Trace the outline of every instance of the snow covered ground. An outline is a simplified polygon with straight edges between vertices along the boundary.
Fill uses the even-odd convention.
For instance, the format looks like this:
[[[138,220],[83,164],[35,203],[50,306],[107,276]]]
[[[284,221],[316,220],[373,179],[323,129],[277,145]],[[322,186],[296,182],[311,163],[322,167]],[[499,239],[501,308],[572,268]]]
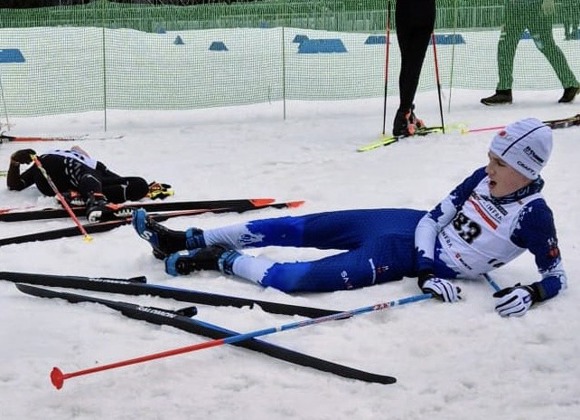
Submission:
[[[545,195],[554,212],[571,287],[564,293],[519,319],[501,319],[493,310],[492,288],[484,282],[461,282],[465,300],[454,305],[428,301],[267,336],[264,340],[357,368],[398,377],[396,385],[366,384],[290,364],[247,350],[225,346],[72,379],[57,392],[48,381],[53,365],[69,372],[205,341],[204,337],[132,320],[102,306],[36,298],[18,292],[12,283],[0,281],[0,414],[1,419],[309,419],[577,419],[580,408],[580,292],[575,282],[580,274],[578,207],[580,202],[578,154],[580,127],[554,131],[554,152],[545,173]],[[290,118],[283,122],[279,103],[243,107],[176,112],[111,112],[108,134],[124,134],[123,139],[87,140],[77,143],[118,172],[173,184],[176,194],[173,200],[272,197],[282,200],[304,199],[307,203],[299,209],[175,218],[166,223],[176,229],[194,225],[205,228],[257,218],[351,208],[406,207],[429,209],[476,167],[484,165],[492,131],[463,135],[456,132],[411,139],[369,153],[356,153],[355,148],[378,138],[382,129],[382,99],[344,102],[291,102]],[[335,293],[287,295],[209,271],[178,279],[167,276],[147,245],[127,226],[98,235],[88,245],[80,237],[1,247],[0,271],[121,277],[147,275],[149,282],[281,302],[347,310],[417,294],[416,279]],[[578,105],[558,105],[559,91],[518,92],[516,103],[509,107],[483,108],[478,99],[489,92],[455,90],[453,111],[445,114],[446,123],[465,122],[472,128],[502,125],[530,115],[544,120],[578,114]],[[14,120],[11,133],[37,135],[91,134],[101,137],[102,114],[89,113]],[[301,318],[273,315],[257,310],[199,306],[198,318],[242,332],[285,324]],[[531,256],[525,255],[494,273],[494,280],[504,286],[538,279]],[[18,193],[1,188],[0,207],[53,205],[53,199],[42,198],[34,188]],[[72,225],[65,220],[1,224],[1,238]],[[438,123],[439,114],[435,91],[419,95],[416,110],[430,125]],[[321,250],[270,248],[257,251],[273,258],[288,260],[318,258]],[[72,143],[5,144],[0,147],[0,161],[7,167],[9,155],[19,148],[31,146],[39,153],[54,147],[71,147]],[[100,294],[104,297],[176,309],[188,305],[164,299]],[[388,130],[396,100],[389,97]]]

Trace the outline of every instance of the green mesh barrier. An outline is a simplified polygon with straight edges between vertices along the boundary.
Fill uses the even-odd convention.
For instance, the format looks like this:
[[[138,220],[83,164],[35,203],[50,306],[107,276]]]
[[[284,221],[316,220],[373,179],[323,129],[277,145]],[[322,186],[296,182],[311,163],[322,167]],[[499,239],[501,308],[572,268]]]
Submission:
[[[380,97],[384,94],[386,51],[387,4],[391,7],[388,95],[397,95],[400,58],[395,34],[394,2],[373,0],[316,1],[268,0],[244,3],[181,6],[120,3],[99,0],[85,5],[24,9],[0,9],[0,76],[2,100],[0,115],[29,116],[111,109],[186,109],[236,105],[285,100],[335,100]],[[504,0],[438,0],[437,5],[437,54],[442,88],[474,89],[492,93],[499,81],[497,55],[500,30],[504,17]],[[546,59],[524,32],[516,53],[513,75],[513,90],[541,90],[562,89],[562,84]],[[580,39],[565,40],[563,22],[580,10],[579,0],[563,0],[557,3],[551,32],[576,78],[580,78]],[[436,89],[433,49],[429,48],[418,88],[423,91]],[[9,53],[15,50],[22,54],[23,62],[12,61]]]

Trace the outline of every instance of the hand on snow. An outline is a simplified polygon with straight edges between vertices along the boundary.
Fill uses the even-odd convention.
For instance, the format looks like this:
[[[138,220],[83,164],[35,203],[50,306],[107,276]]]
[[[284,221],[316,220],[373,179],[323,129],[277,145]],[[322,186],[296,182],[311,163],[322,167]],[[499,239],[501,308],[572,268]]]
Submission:
[[[448,280],[432,277],[425,280],[421,288],[424,293],[428,293],[432,294],[435,298],[440,300],[444,302],[456,302],[461,299],[460,292],[461,294],[461,289],[453,284]]]
[[[524,315],[534,302],[531,288],[527,286],[518,286],[506,288],[494,293],[493,297],[497,299],[495,309],[498,314],[503,317],[520,316]]]

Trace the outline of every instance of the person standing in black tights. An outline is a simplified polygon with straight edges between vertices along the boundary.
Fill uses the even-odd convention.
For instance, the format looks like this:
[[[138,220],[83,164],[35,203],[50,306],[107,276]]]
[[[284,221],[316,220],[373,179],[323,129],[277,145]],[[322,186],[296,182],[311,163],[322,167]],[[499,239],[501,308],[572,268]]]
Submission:
[[[414,112],[414,101],[424,60],[431,36],[434,29],[436,12],[435,0],[396,0],[395,19],[397,38],[401,56],[401,65],[399,77],[399,88],[400,104],[393,123],[393,136],[406,136],[413,135],[417,128],[425,127],[423,121],[417,118]]]

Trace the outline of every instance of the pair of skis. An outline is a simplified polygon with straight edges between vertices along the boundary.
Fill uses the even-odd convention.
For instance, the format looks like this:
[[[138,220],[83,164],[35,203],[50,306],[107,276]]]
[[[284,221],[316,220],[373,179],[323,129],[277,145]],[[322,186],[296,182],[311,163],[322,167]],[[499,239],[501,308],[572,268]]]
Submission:
[[[116,210],[120,211],[124,209],[142,208],[148,211],[162,212],[207,209],[216,209],[227,208],[247,210],[266,206],[276,202],[271,198],[247,198],[242,199],[208,200],[184,201],[162,201],[140,202],[132,202],[116,205]],[[70,217],[68,212],[63,208],[29,209],[8,208],[0,209],[0,221],[10,222],[39,220]],[[70,206],[75,216],[84,216],[86,210],[86,206]]]
[[[38,285],[63,288],[70,288],[130,295],[150,295],[192,303],[216,306],[252,307],[258,305],[266,312],[288,315],[297,315],[312,318],[339,316],[342,312],[338,311],[223,295],[164,286],[146,283],[146,277],[138,277],[127,279],[53,275],[9,272],[0,272],[0,279],[14,282],[20,291],[32,295],[47,298],[60,298],[72,303],[89,302],[98,303],[120,312],[127,317],[159,325],[169,325],[182,330],[217,340],[241,336],[237,332],[193,318],[197,311],[196,307],[187,307],[176,311],[159,308],[143,306],[130,303],[65,292],[39,287]],[[391,384],[397,382],[395,377],[367,372],[318,358],[255,338],[230,343],[237,346],[256,351],[281,360],[348,378],[372,383]],[[57,369],[52,371],[51,380],[59,390],[64,380],[62,372]]]
[[[442,127],[425,127],[417,130],[417,132],[412,136],[390,136],[384,137],[379,140],[357,148],[357,152],[364,152],[373,150],[396,143],[400,140],[409,137],[423,136],[434,133],[440,133],[444,131]],[[580,113],[574,116],[566,118],[542,121],[553,129],[559,129],[568,128],[574,126],[580,126]],[[449,126],[445,125],[445,131],[457,129],[463,134],[466,134],[485,131],[501,130],[506,126],[499,126],[470,129],[466,128],[465,124],[453,124]]]
[[[412,136],[398,135],[400,136],[387,136],[380,139],[376,141],[363,146],[357,148],[357,152],[365,152],[373,150],[396,143],[400,140],[408,137],[423,136],[434,133],[439,133],[443,132],[443,127],[424,127],[417,129],[416,133]]]
[[[215,213],[237,212],[238,213],[269,208],[295,208],[301,206],[305,201],[290,201],[277,203],[274,199],[266,198],[257,198],[253,199],[214,200],[173,202],[152,202],[127,204],[127,208],[144,208],[149,211],[157,211],[150,214],[155,221],[162,221],[175,217],[197,215],[210,212]],[[76,226],[4,238],[0,238],[0,246],[37,241],[44,241],[82,235],[81,231]],[[11,209],[0,209],[0,221],[27,221],[63,217],[67,217],[68,213],[63,209],[28,210],[18,211]],[[112,220],[94,223],[89,223],[81,225],[88,234],[106,232],[131,223],[131,216]],[[75,207],[73,211],[84,213],[84,207]]]

